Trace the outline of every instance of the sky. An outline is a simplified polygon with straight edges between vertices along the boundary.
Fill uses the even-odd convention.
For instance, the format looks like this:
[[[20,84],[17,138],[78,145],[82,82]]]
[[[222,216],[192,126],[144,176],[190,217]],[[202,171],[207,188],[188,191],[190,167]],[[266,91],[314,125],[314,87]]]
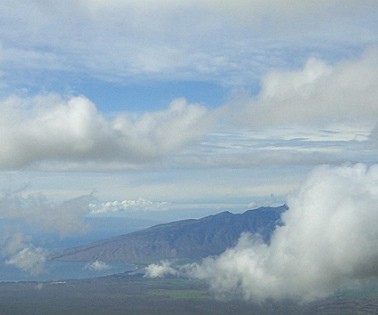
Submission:
[[[263,297],[282,297],[280,287],[292,270],[286,264],[279,271],[275,260],[291,247],[279,241],[307,228],[306,214],[313,205],[325,209],[319,223],[335,214],[315,198],[321,196],[318,192],[301,199],[313,187],[328,187],[334,194],[325,200],[335,206],[345,197],[349,202],[347,209],[356,209],[360,197],[369,194],[364,207],[371,210],[376,200],[376,159],[378,151],[378,4],[376,0],[247,0],[225,1],[221,0],[143,1],[126,0],[0,1],[0,218],[10,220],[20,220],[34,229],[57,233],[63,237],[83,229],[81,218],[85,216],[117,216],[155,219],[159,221],[201,216],[222,211],[241,212],[255,207],[288,203],[294,210],[286,218],[294,233],[281,228],[274,248],[254,247],[245,239],[225,258],[245,256],[252,265],[266,256],[275,273],[277,287],[270,288]],[[28,271],[39,272],[47,258],[44,249],[36,246],[25,231],[15,231],[10,228],[1,233],[2,250],[7,262]],[[356,279],[354,272],[330,276],[327,284],[306,279],[293,285],[292,296],[296,296],[303,286],[312,288],[304,298],[323,296],[325,286],[331,291],[346,279]],[[343,213],[342,218],[368,245],[376,235],[376,228],[367,237],[352,222],[355,214],[367,219],[374,217],[376,209],[359,214]],[[354,187],[361,182],[368,188],[349,200],[349,188],[342,185],[345,179]],[[260,255],[249,257],[244,248],[259,248]],[[247,287],[240,290],[246,297],[256,297],[256,292]],[[223,270],[222,259],[215,262],[217,270]],[[264,267],[260,272],[264,275],[273,271]],[[303,236],[303,243],[312,238]],[[297,223],[292,217],[299,213]],[[299,250],[294,257],[303,255]]]
[[[103,208],[103,213],[120,214],[141,212],[143,207],[178,211],[203,209],[203,213],[221,210],[241,211],[253,206],[285,202],[288,195],[297,188],[311,169],[318,164],[374,163],[377,151],[377,46],[377,1],[232,1],[117,1],[84,0],[80,1],[0,1],[0,138],[2,149],[0,153],[0,188],[5,192],[22,190],[22,195],[41,194],[53,202],[61,202],[92,193],[96,201],[98,214],[102,206],[111,202],[119,206]]]

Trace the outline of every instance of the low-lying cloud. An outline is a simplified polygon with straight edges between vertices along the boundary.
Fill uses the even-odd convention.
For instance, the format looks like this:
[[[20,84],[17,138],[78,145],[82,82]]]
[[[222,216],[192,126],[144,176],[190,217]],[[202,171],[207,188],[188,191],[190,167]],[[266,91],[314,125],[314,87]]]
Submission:
[[[152,264],[148,265],[145,269],[145,277],[152,278],[162,278],[168,276],[176,276],[180,274],[180,272],[175,268],[177,267],[173,267],[169,261],[161,261],[160,263],[156,264]]]
[[[220,296],[240,295],[247,300],[262,301],[269,299],[292,299],[300,301],[309,301],[327,296],[340,289],[378,280],[378,165],[368,166],[360,164],[335,167],[323,166],[314,169],[297,193],[288,200],[289,210],[282,215],[284,225],[276,228],[269,244],[265,244],[257,237],[246,233],[242,235],[237,245],[215,258],[208,257],[201,263],[174,268],[168,263],[148,266],[146,276],[156,277],[166,274],[181,274],[202,279],[208,281],[213,291]]]
[[[33,275],[38,275],[44,272],[44,265],[47,258],[47,254],[43,249],[38,247],[30,246],[31,247],[26,247],[17,253],[6,260],[5,264],[9,265],[13,265],[22,270]]]
[[[4,261],[6,265],[11,265],[29,274],[34,275],[38,275],[44,273],[44,266],[47,259],[47,251],[39,247],[36,247],[31,244],[29,239],[21,233],[16,233],[8,237],[3,237],[4,246],[3,247],[2,254],[8,258]]]
[[[111,266],[100,260],[97,260],[86,264],[84,268],[85,269],[92,271],[99,272],[106,270],[111,269]]]

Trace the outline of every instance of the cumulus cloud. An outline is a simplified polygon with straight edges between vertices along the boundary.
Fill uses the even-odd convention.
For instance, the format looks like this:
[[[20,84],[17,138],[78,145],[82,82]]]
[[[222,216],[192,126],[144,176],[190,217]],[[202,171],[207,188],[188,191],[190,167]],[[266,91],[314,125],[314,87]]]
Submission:
[[[157,202],[151,201],[143,198],[139,198],[135,200],[109,201],[101,203],[91,203],[89,206],[91,210],[90,213],[93,214],[104,214],[121,213],[125,213],[137,211],[165,211],[169,209],[169,202]]]
[[[189,104],[183,99],[174,100],[166,109],[154,112],[148,112],[141,115],[133,115],[124,113],[117,116],[112,120],[108,120],[98,112],[94,104],[84,97],[74,97],[66,100],[56,95],[44,95],[26,99],[14,97],[7,98],[1,102],[0,117],[0,140],[2,144],[2,149],[0,153],[0,168],[6,169],[19,168],[40,162],[69,162],[82,163],[106,161],[122,164],[138,164],[160,158],[168,154],[173,153],[191,143],[200,140],[206,130],[208,122],[206,109],[199,105]]]
[[[42,194],[32,194],[20,191],[14,192],[5,192],[0,195],[0,217],[8,219],[18,219],[23,221],[30,225],[37,230],[58,232],[62,237],[71,233],[80,231],[84,228],[84,224],[80,219],[89,212],[89,203],[93,202],[94,197],[91,194],[82,196],[61,202],[54,202],[50,200]]]
[[[44,272],[44,265],[47,258],[46,252],[41,248],[30,247],[26,247],[5,261],[5,264],[9,265],[13,265],[22,270],[33,275],[38,275]]]
[[[148,265],[145,269],[145,277],[152,278],[159,278],[169,276],[176,276],[180,273],[177,269],[172,266],[171,262],[167,261],[161,261],[160,263],[156,264],[152,264]]]
[[[38,275],[44,272],[44,266],[47,259],[47,252],[42,248],[33,246],[30,242],[28,238],[21,233],[16,233],[8,237],[3,239],[4,243],[3,254],[8,257],[5,261],[5,264],[14,266],[29,274],[34,275]]]
[[[335,167],[322,166],[315,169],[309,176],[298,193],[288,201],[289,210],[283,215],[283,226],[277,228],[268,245],[257,238],[248,234],[242,235],[236,247],[229,249],[217,258],[207,258],[202,263],[186,266],[186,273],[208,281],[215,292],[221,296],[238,294],[248,300],[262,301],[270,298],[277,299],[292,299],[302,301],[309,301],[327,296],[340,289],[378,280],[378,230],[376,222],[378,222],[378,165],[369,166],[358,164]]]
[[[102,261],[98,260],[95,261],[87,264],[86,264],[84,268],[85,269],[92,271],[99,272],[106,270],[111,269],[111,266]]]
[[[376,71],[370,71],[378,67],[378,48],[369,49],[357,59],[340,62],[332,66],[321,60],[314,58],[309,59],[301,70],[273,71],[265,75],[261,82],[261,90],[257,97],[251,99],[245,95],[231,103],[227,114],[233,116],[238,123],[243,123],[248,126],[259,127],[286,127],[290,126],[321,127],[356,127],[371,130],[377,122],[378,108],[375,103],[378,96],[378,76]]]

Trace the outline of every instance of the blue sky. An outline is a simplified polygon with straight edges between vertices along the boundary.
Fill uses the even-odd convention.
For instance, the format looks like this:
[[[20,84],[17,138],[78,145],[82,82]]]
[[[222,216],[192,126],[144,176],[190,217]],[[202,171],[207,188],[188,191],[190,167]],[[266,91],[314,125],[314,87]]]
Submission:
[[[255,206],[281,203],[298,188],[311,169],[322,164],[364,163],[370,165],[375,163],[377,154],[378,80],[378,5],[376,1],[337,0],[319,1],[248,0],[232,1],[122,1],[118,0],[42,1],[0,1],[0,140],[2,148],[0,155],[0,188],[5,194],[10,192],[27,204],[42,194],[47,204],[62,203],[86,195],[93,197],[91,211],[107,215],[138,216],[145,211],[159,217],[160,211],[171,211],[174,218],[205,214],[225,210],[242,211]],[[26,212],[15,214],[5,207],[0,216],[23,218],[30,215],[46,215]],[[88,209],[78,214],[85,215]]]

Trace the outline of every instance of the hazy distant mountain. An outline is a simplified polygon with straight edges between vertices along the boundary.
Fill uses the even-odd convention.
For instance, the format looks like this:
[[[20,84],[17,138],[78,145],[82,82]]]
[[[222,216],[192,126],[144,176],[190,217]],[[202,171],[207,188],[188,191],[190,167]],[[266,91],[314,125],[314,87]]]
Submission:
[[[235,245],[241,233],[246,231],[260,234],[265,241],[269,241],[270,236],[275,228],[280,222],[280,215],[287,209],[286,205],[279,207],[265,207],[247,211],[241,214],[232,214],[228,211],[198,219],[192,219],[179,221],[158,225],[142,230],[82,246],[64,250],[51,256],[52,260],[79,261],[96,261],[94,260],[129,262],[150,262],[165,259],[196,259],[218,254]]]

